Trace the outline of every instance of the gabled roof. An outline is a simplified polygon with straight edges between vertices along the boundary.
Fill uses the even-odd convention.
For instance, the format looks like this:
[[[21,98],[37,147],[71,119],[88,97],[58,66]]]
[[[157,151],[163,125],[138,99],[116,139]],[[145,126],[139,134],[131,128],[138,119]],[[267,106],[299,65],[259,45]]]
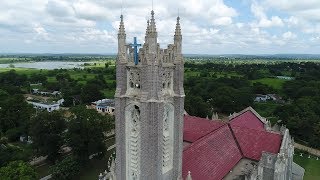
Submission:
[[[264,125],[266,122],[266,120],[260,116],[257,112],[250,107],[244,110],[239,113],[235,114],[230,121],[230,124],[236,126],[246,127],[251,129],[264,130]]]
[[[258,161],[260,160],[263,151],[276,154],[279,152],[282,140],[282,136],[279,134],[253,129],[232,125],[231,126],[237,141],[245,158],[246,158]]]
[[[217,129],[225,124],[226,123],[224,123],[217,121],[211,121],[207,119],[197,117],[186,115],[184,117],[184,122],[183,137],[184,141],[191,142],[191,143],[194,142],[204,136]]]
[[[187,177],[188,171],[192,171],[192,178],[196,180],[215,180],[222,179],[238,162],[242,157],[241,153],[238,147],[230,129],[227,124],[225,125],[197,141],[184,150],[183,155],[183,177]]]
[[[275,133],[269,132],[264,129],[264,125],[267,121],[263,118],[255,111],[250,107],[234,115],[233,116],[229,123],[223,123],[219,121],[211,121],[207,119],[200,118],[189,116],[184,116],[184,140],[192,143],[185,148],[183,152],[183,164],[182,173],[184,178],[186,177],[189,171],[191,171],[193,180],[216,180],[223,179],[242,158],[247,158],[253,160],[259,161],[263,152],[278,153],[282,142],[282,135]]]

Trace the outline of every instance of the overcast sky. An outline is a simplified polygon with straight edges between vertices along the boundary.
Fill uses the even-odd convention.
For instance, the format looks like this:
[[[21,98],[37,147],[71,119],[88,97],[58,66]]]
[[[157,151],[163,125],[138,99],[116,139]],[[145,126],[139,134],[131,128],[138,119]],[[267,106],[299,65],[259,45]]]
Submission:
[[[183,37],[183,52],[189,54],[264,54],[287,53],[309,53],[320,54],[320,0],[154,0],[154,7],[157,26],[159,36],[158,40],[163,47],[172,42],[176,19],[178,12],[180,12]],[[150,12],[152,8],[151,0],[123,0],[123,4],[120,0],[0,0],[0,53],[101,53],[105,54],[116,53],[117,45],[117,32],[122,3],[128,43],[134,36],[138,36],[138,41],[143,42],[147,19],[150,18]]]

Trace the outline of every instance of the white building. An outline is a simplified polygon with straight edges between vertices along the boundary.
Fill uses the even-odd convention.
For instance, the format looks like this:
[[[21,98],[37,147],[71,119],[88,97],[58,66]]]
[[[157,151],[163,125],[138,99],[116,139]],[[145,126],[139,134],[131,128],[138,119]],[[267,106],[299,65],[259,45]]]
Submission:
[[[55,110],[59,110],[60,109],[60,105],[62,105],[64,101],[64,99],[60,99],[59,101],[51,103],[39,102],[26,101],[28,102],[26,103],[32,104],[34,108],[39,109],[48,110],[46,111],[51,112]]]

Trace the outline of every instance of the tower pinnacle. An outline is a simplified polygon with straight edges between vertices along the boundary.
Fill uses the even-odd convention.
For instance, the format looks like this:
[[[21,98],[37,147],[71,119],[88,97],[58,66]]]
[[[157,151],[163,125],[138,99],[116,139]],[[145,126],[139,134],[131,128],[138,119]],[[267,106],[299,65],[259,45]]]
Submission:
[[[119,29],[118,36],[123,35],[125,35],[125,29],[123,19],[123,15],[121,15],[120,18],[120,24]]]
[[[156,27],[154,15],[155,14],[153,10],[151,12],[151,17],[150,28],[149,29],[151,33],[156,33]]]
[[[181,36],[181,29],[180,22],[180,18],[178,15],[177,20],[175,32],[175,36]]]
[[[151,21],[147,20],[147,24],[146,33],[146,37],[150,29],[150,22]]]
[[[174,43],[176,48],[175,48],[177,56],[181,56],[175,60],[180,60],[181,62],[182,58],[181,59],[182,51],[182,36],[180,22],[180,18],[179,16],[177,17],[176,30],[175,28]]]

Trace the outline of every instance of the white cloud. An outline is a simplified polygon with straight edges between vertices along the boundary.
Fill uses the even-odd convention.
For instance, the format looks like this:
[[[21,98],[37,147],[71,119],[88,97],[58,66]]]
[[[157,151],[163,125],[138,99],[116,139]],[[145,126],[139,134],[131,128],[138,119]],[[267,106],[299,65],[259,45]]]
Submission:
[[[290,16],[289,18],[285,19],[285,21],[288,25],[289,27],[293,26],[297,26],[299,23],[300,22],[299,19],[294,16]]]
[[[289,28],[299,28],[302,32],[310,34],[314,34],[315,33],[320,34],[320,27],[319,29],[320,23],[320,4],[319,0],[285,0],[262,0],[262,4],[266,7],[272,9],[277,10],[281,12],[285,12],[290,17],[286,19],[285,20]]]
[[[272,53],[286,48],[294,51],[298,44],[319,43],[320,27],[316,21],[317,17],[306,17],[318,10],[320,5],[314,4],[314,0],[303,3],[294,0],[290,1],[286,0],[252,0],[246,11],[242,11],[243,6],[237,5],[238,1],[233,1],[232,6],[224,0],[189,0],[181,1],[163,0],[155,3],[156,22],[159,36],[158,40],[162,47],[172,42],[178,8],[180,12],[183,36],[184,52],[190,53]],[[109,0],[30,0],[26,1],[16,0],[0,1],[0,34],[6,34],[0,37],[0,51],[37,52],[85,52],[112,53],[116,52],[117,45],[116,40],[119,23],[119,17],[121,10],[121,1]],[[139,41],[143,41],[146,27],[146,20],[150,18],[151,2],[147,0],[125,1],[123,10],[127,35],[127,41],[131,41],[133,36],[137,36]],[[305,38],[292,28],[298,28],[309,36]],[[243,13],[251,10],[255,20],[248,18],[248,14]],[[318,12],[312,16],[319,16]],[[278,10],[280,14],[274,13]]]
[[[297,38],[297,35],[289,31],[284,33],[283,32],[283,36],[282,34],[283,39],[287,40],[291,40]]]
[[[213,22],[214,25],[220,25],[224,26],[232,24],[232,19],[229,17],[219,17],[221,18],[214,19]]]
[[[255,1],[253,1],[251,5],[251,11],[256,18],[257,18],[257,22],[254,22],[252,25],[254,26],[267,28],[270,27],[283,26],[284,24],[282,20],[279,16],[273,16],[269,19],[265,12],[266,10],[259,4]]]
[[[66,1],[54,0],[49,0],[47,4],[46,5],[46,9],[48,12],[50,14],[54,16],[61,17],[66,17],[73,16],[74,14],[74,10],[71,5],[71,4]]]
[[[77,17],[82,18],[88,20],[104,20],[113,19],[109,17],[113,16],[112,15],[110,12],[110,10],[102,6],[99,6],[98,4],[91,2],[87,0],[80,0],[74,3],[73,2],[73,7],[77,16]]]

